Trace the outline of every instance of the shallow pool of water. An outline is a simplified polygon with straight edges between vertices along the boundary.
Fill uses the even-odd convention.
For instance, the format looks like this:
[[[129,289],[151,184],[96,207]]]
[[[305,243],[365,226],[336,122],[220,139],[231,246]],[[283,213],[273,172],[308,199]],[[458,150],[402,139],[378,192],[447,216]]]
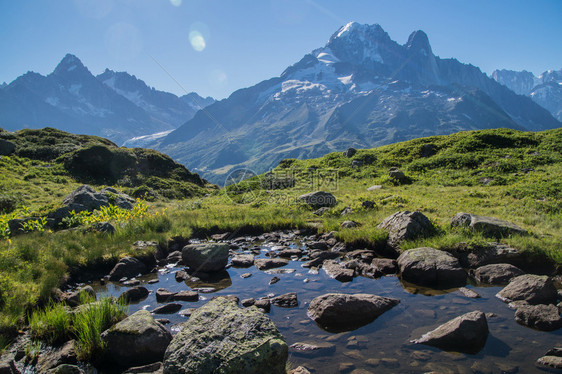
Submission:
[[[328,277],[322,269],[317,272],[302,267],[302,261],[292,261],[283,268],[293,272],[269,274],[254,267],[246,268],[229,268],[219,277],[210,282],[198,281],[175,282],[174,272],[185,268],[171,266],[138,278],[151,293],[146,300],[129,306],[129,313],[142,309],[151,310],[160,305],[155,298],[157,288],[165,288],[173,292],[203,287],[213,287],[218,291],[210,293],[200,293],[200,300],[196,302],[181,302],[185,308],[196,308],[202,306],[212,297],[222,295],[236,295],[240,300],[252,297],[257,299],[270,294],[280,295],[289,292],[297,292],[299,304],[297,308],[281,308],[272,305],[269,315],[284,336],[289,346],[297,342],[328,342],[335,345],[335,351],[303,353],[290,351],[289,361],[292,367],[303,365],[315,373],[423,373],[431,371],[442,373],[509,373],[556,372],[536,367],[535,361],[551,348],[562,343],[562,330],[551,332],[541,332],[517,324],[514,319],[514,311],[494,296],[502,287],[467,286],[482,296],[477,299],[469,299],[456,290],[432,290],[401,282],[397,276],[387,276],[376,279],[357,277],[352,282],[342,283]],[[400,304],[367,325],[352,331],[341,333],[331,333],[323,330],[306,316],[307,306],[313,298],[329,292],[350,293],[368,293],[401,299]],[[490,332],[485,347],[477,354],[473,355],[442,351],[436,348],[409,343],[416,338],[445,322],[460,315],[475,310],[496,314],[488,322]],[[128,288],[116,283],[109,283],[103,286],[94,281],[93,285],[99,295],[117,296]],[[174,313],[154,317],[170,319],[168,327],[174,334],[188,318]],[[257,242],[263,252],[255,258],[263,257],[273,244],[264,242]],[[280,277],[280,282],[269,285],[269,280],[275,276]],[[291,246],[305,248],[301,242],[293,242]],[[250,278],[241,278],[243,273],[252,273]],[[150,280],[159,282],[151,284]]]

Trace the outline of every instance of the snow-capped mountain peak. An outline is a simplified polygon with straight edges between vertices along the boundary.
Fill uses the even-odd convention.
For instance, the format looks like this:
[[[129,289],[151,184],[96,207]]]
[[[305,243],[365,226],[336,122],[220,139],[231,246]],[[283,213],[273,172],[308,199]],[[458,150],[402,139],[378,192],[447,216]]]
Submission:
[[[71,54],[67,54],[61,61],[57,66],[52,74],[57,75],[73,75],[80,74],[84,72],[90,74],[89,70],[85,67],[78,57]]]

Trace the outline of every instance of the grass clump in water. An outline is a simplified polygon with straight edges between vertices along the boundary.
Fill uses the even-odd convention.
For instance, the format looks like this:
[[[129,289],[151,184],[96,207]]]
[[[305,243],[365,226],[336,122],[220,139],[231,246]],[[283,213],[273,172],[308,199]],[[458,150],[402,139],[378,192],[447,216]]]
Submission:
[[[100,301],[87,303],[80,307],[74,318],[73,327],[73,331],[77,339],[76,350],[78,359],[82,361],[89,361],[104,349],[104,343],[101,338],[101,333],[127,316],[125,304],[110,297],[104,297]]]
[[[52,303],[43,310],[34,311],[29,318],[29,323],[31,331],[31,337],[36,340],[42,340],[49,344],[54,344],[61,343],[69,339],[71,335],[72,316],[71,315],[68,308],[61,304]]]

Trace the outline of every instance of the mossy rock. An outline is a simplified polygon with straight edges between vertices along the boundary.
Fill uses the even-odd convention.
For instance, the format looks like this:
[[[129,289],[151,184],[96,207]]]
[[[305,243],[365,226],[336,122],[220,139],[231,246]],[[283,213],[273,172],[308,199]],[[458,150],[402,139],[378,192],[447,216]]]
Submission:
[[[255,307],[243,309],[239,308],[236,302],[228,298],[218,297],[192,313],[188,323],[172,340],[166,351],[164,361],[164,374],[188,373],[197,374],[233,374],[237,373],[254,374],[263,373],[278,374],[285,373],[285,366],[288,356],[288,347],[284,339],[271,320]]]

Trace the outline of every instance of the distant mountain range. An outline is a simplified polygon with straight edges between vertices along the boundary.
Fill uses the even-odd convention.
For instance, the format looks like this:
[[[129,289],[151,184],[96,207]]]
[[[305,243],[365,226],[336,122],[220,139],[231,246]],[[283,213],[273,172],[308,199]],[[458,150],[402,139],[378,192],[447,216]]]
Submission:
[[[203,98],[195,93],[190,93],[181,97],[149,87],[141,80],[124,72],[116,72],[107,69],[96,78],[75,55],[67,54],[51,74],[44,76],[33,72],[29,72],[19,77],[9,84],[0,86],[0,127],[9,130],[15,130],[25,128],[41,128],[49,126],[70,132],[104,136],[119,144],[131,138],[173,130],[192,117],[200,109],[214,102],[211,97]]]
[[[562,70],[549,70],[543,73],[538,78],[531,73],[526,71],[514,71],[502,69],[503,70],[496,70],[492,73],[491,77],[518,94],[527,96],[537,103],[551,112],[555,118],[562,122]]]
[[[212,104],[174,131],[150,145],[200,173],[213,182],[221,184],[230,170],[244,167],[263,173],[284,158],[310,158],[351,147],[368,148],[419,137],[451,133],[459,131],[502,127],[534,131],[556,128],[562,125],[545,109],[527,97],[519,95],[485,75],[475,66],[464,64],[454,59],[441,59],[433,54],[427,35],[422,31],[413,32],[405,45],[398,44],[378,25],[363,25],[352,22],[336,31],[325,46],[306,54],[300,61],[286,69],[281,75],[237,91],[228,98]]]

